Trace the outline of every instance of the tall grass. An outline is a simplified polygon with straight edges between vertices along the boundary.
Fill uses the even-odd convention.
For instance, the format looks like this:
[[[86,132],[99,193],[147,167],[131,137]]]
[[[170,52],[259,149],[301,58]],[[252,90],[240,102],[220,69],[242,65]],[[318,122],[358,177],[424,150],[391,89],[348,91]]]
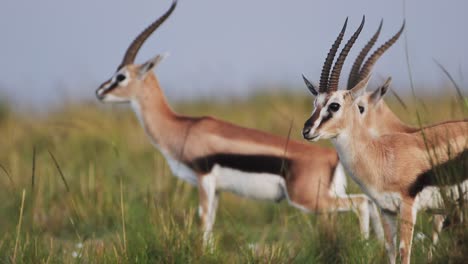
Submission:
[[[0,263],[257,263],[386,263],[385,249],[372,238],[368,241],[361,238],[355,214],[324,215],[320,216],[304,214],[284,203],[276,204],[248,200],[226,193],[222,194],[218,215],[214,229],[216,248],[213,253],[204,254],[201,247],[201,234],[197,214],[197,192],[193,187],[173,177],[163,158],[149,143],[133,115],[126,107],[79,104],[65,106],[44,116],[14,113],[2,104],[0,124],[0,204]],[[246,100],[228,101],[216,104],[209,100],[175,106],[179,112],[194,115],[212,115],[242,125],[256,128],[286,136],[293,121],[292,137],[299,140],[302,123],[311,107],[311,98],[290,94],[266,95],[260,94]],[[442,233],[441,241],[434,251],[435,263],[462,261],[468,242],[467,224],[454,222]],[[418,219],[416,233],[422,233],[415,240],[414,262],[426,262],[431,230],[428,220],[430,216],[423,213]],[[450,118],[460,118],[463,114],[455,108],[450,100],[426,103],[434,110],[423,115],[424,121],[438,121]],[[394,103],[393,108],[414,125],[417,121],[403,114],[404,109]],[[359,191],[352,184],[351,191]]]

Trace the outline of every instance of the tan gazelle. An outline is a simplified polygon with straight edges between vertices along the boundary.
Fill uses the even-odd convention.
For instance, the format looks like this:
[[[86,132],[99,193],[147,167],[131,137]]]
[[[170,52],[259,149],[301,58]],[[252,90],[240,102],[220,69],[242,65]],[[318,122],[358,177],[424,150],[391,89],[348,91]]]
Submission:
[[[199,212],[204,232],[203,239],[204,243],[210,245],[213,224],[218,203],[218,195],[220,191],[229,191],[248,198],[278,202],[285,199],[292,205],[307,212],[355,211],[359,214],[361,230],[364,236],[368,235],[369,217],[374,220],[377,235],[382,233],[376,210],[366,195],[360,194],[347,195],[345,191],[346,183],[345,175],[335,150],[284,138],[256,130],[242,127],[210,117],[189,117],[175,113],[168,104],[153,70],[163,57],[159,55],[140,65],[134,63],[135,56],[144,42],[169,16],[177,5],[175,0],[166,13],[137,36],[128,49],[121,64],[112,78],[101,85],[96,92],[98,99],[105,102],[129,102],[152,143],[165,157],[174,175],[199,188]]]
[[[381,86],[371,92],[365,92],[357,101],[358,107],[361,114],[365,120],[365,124],[372,136],[377,137],[387,134],[399,132],[402,133],[413,133],[421,130],[421,127],[414,127],[406,124],[396,116],[382,99],[388,91],[391,79],[390,78]],[[357,83],[368,75],[377,61],[398,39],[401,35],[404,29],[404,22],[399,31],[373,52],[363,64],[365,58],[375,43],[380,33],[383,22],[382,20],[376,32],[361,51],[354,62],[349,75],[347,89],[352,89]],[[431,208],[444,206],[443,196],[448,197],[454,192],[458,197],[460,189],[464,192],[468,192],[468,181],[464,181],[461,185],[454,188],[445,188],[442,194],[440,188],[425,188],[420,196],[425,198],[424,204],[431,204]],[[437,244],[438,240],[438,236],[442,228],[445,217],[442,213],[438,213],[433,216],[433,233],[432,238],[433,244]],[[432,250],[429,252],[432,257]],[[438,210],[438,212],[442,212],[444,210]]]
[[[418,209],[434,206],[433,200],[425,197],[426,190],[439,188],[440,184],[451,186],[461,183],[468,178],[468,154],[467,150],[468,136],[468,121],[452,121],[428,127],[412,133],[392,132],[378,136],[372,133],[367,124],[368,120],[362,113],[358,103],[365,92],[370,76],[369,74],[359,81],[351,90],[338,90],[338,82],[341,70],[347,54],[353,43],[351,40],[342,50],[329,77],[315,99],[315,109],[312,115],[304,124],[303,135],[307,140],[316,141],[320,139],[330,139],[339,153],[340,159],[344,166],[365,193],[369,195],[380,208],[384,218],[384,229],[387,242],[387,249],[391,263],[395,263],[396,253],[394,247],[392,230],[396,227],[393,220],[399,212],[400,224],[400,238],[399,249],[402,263],[409,263],[414,225]],[[334,58],[330,58],[324,70],[329,71]],[[456,175],[449,175],[445,172],[456,167]],[[317,90],[312,85],[309,89]],[[331,50],[337,50],[337,45]],[[372,111],[370,108],[363,111]]]

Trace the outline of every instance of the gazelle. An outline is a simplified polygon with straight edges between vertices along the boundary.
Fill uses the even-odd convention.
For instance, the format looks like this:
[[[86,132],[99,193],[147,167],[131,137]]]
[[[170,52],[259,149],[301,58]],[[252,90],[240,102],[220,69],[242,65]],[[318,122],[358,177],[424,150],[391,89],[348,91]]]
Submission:
[[[378,137],[384,135],[394,133],[413,133],[421,130],[421,127],[414,127],[406,124],[396,116],[382,99],[385,96],[389,89],[391,79],[389,78],[385,83],[372,92],[365,92],[357,101],[358,107],[364,120],[365,126],[374,137]],[[351,69],[348,80],[347,89],[352,89],[358,82],[366,77],[371,71],[373,67],[378,60],[400,37],[405,27],[405,22],[402,26],[399,31],[374,51],[363,64],[365,58],[372,48],[379,36],[383,22],[382,20],[377,30],[358,55]],[[441,194],[439,189],[433,188],[424,189],[422,196],[433,200],[434,206],[443,206],[443,201],[442,196],[448,193]],[[438,243],[438,236],[442,228],[445,217],[443,214],[435,214],[433,217],[433,230],[432,241],[434,245]],[[468,190],[468,181],[460,187],[464,190]],[[310,83],[306,78],[306,84]],[[457,190],[449,190],[451,193]]]
[[[337,154],[334,150],[283,138],[248,128],[241,127],[210,117],[187,117],[175,113],[168,104],[153,70],[162,58],[160,54],[140,65],[133,63],[138,51],[145,41],[170,15],[178,3],[174,0],[169,10],[137,36],[127,50],[122,62],[113,77],[101,85],[96,92],[98,99],[104,102],[129,102],[152,143],[165,157],[174,175],[199,188],[199,212],[204,233],[203,240],[205,245],[211,245],[211,237],[218,201],[218,192],[229,191],[245,197],[278,202],[286,198],[290,204],[307,212],[357,211],[363,236],[368,236],[369,217],[377,224],[376,231],[378,237],[382,231],[378,228],[377,211],[368,198],[362,194],[345,194],[346,178]]]
[[[468,121],[453,121],[425,128],[419,131],[411,133],[392,133],[380,136],[375,136],[369,131],[364,116],[358,104],[359,99],[364,93],[370,78],[369,74],[361,80],[350,90],[338,90],[339,76],[346,57],[360,31],[360,27],[344,47],[335,64],[329,78],[328,77],[332,62],[339,45],[332,46],[322,72],[325,86],[320,89],[318,94],[316,88],[310,84],[308,88],[316,92],[315,107],[312,115],[305,123],[303,131],[304,138],[311,141],[316,141],[320,139],[330,139],[338,151],[341,161],[351,176],[360,186],[365,193],[369,195],[380,208],[383,215],[385,236],[387,241],[387,249],[391,263],[395,263],[396,255],[393,239],[393,231],[396,227],[394,218],[399,211],[400,223],[400,242],[399,249],[402,263],[409,263],[411,250],[412,237],[418,209],[434,206],[433,200],[424,196],[427,189],[437,189],[440,182],[450,185],[460,183],[468,178],[468,154],[467,149],[468,137]],[[444,178],[440,177],[447,167],[456,167],[457,172],[462,174],[455,177]],[[343,38],[341,33],[337,39]],[[462,196],[462,192],[454,195]]]

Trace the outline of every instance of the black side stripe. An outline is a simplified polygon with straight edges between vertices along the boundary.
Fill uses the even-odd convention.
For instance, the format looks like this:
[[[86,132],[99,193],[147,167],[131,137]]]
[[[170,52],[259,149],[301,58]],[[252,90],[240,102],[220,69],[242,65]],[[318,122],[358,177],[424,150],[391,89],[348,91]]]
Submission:
[[[468,150],[464,150],[464,151],[454,158],[446,162],[433,167],[433,168],[420,174],[415,181],[408,190],[409,196],[414,197],[426,187],[429,186],[445,186],[454,185],[460,183],[468,178]]]
[[[228,168],[253,173],[267,173],[280,175],[286,178],[292,163],[289,159],[277,156],[259,155],[229,154],[216,154],[198,158],[190,162],[188,166],[198,173],[209,173],[216,164]]]

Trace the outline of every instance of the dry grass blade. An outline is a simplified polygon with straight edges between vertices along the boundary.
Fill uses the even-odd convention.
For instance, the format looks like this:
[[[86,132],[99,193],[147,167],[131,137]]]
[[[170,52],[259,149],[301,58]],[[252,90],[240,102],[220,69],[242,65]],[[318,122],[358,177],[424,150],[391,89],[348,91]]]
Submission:
[[[286,141],[284,149],[284,156],[286,157],[287,150],[291,135],[292,128],[294,123],[294,119],[291,119],[291,120]],[[285,159],[283,159],[280,171],[283,171],[285,168]]]
[[[63,181],[66,188],[67,192],[70,192],[70,189],[68,184],[60,167],[58,162],[57,161],[55,157],[51,152],[49,149],[48,152],[54,162],[55,165],[62,179],[62,181]]]
[[[36,163],[36,148],[34,145],[33,150],[32,167],[31,184],[31,190],[34,191],[35,179]]]
[[[22,192],[22,196],[20,212],[17,228],[17,231],[15,244],[14,251],[12,259],[13,264],[14,263],[16,263],[17,249],[18,251],[19,242],[19,238],[21,230],[21,227],[24,209],[25,198],[26,192],[24,188]]]
[[[398,94],[392,89],[391,90],[391,91],[394,96],[397,100],[402,106],[405,110],[408,110],[408,108],[406,104]]]
[[[436,64],[444,73],[448,78],[457,91],[457,95],[462,107],[462,109],[466,109],[465,108],[464,96],[463,95],[460,87],[449,72],[448,71],[440,62],[433,58],[433,60]]]
[[[0,169],[4,172],[11,183],[13,187],[14,188],[15,188],[15,184],[11,176],[8,171],[4,166],[0,164]]]

